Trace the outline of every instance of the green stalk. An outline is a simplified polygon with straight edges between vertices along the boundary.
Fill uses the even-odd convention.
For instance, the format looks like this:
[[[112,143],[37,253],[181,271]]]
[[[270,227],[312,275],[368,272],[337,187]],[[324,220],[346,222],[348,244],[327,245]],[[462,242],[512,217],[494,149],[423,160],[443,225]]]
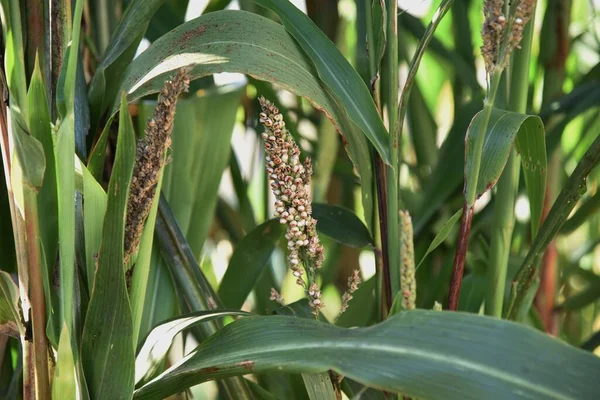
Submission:
[[[488,274],[488,287],[485,304],[485,314],[501,318],[502,314],[510,248],[515,219],[514,210],[519,184],[519,164],[520,158],[513,148],[498,184],[494,209],[494,220],[492,230],[490,256]],[[525,114],[527,105],[529,65],[534,22],[530,21],[526,26],[520,50],[516,50],[513,58],[508,101],[508,110]]]
[[[31,310],[31,318],[33,334],[33,341],[34,357],[36,380],[36,394],[39,399],[46,399],[50,397],[50,390],[48,364],[48,344],[46,336],[46,311],[42,273],[42,261],[40,247],[40,235],[37,196],[35,189],[24,187],[24,195],[25,205],[27,245],[28,253],[29,275]]]
[[[389,269],[388,274],[391,298],[388,303],[393,299],[400,290],[400,251],[398,245],[400,241],[399,228],[399,205],[398,176],[400,153],[399,135],[395,128],[398,115],[396,109],[398,102],[398,90],[399,86],[398,75],[398,47],[397,24],[397,0],[386,0],[387,18],[386,34],[387,42],[385,57],[388,89],[386,102],[388,109],[389,148],[391,156],[391,165],[386,167],[386,195],[387,221],[388,263]]]

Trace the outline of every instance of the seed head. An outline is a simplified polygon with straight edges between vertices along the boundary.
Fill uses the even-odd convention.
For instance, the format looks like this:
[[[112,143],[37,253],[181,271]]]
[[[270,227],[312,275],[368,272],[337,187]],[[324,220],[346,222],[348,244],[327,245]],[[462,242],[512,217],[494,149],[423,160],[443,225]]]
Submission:
[[[261,135],[264,140],[267,170],[271,183],[271,187],[276,199],[275,204],[276,216],[280,218],[280,222],[288,226],[286,236],[289,252],[288,260],[296,276],[307,292],[313,287],[316,270],[320,268],[323,262],[324,250],[318,238],[316,227],[316,221],[312,216],[312,210],[310,192],[310,182],[312,171],[312,165],[308,157],[303,165],[299,160],[300,150],[285,127],[282,115],[277,107],[262,96],[259,100],[262,110],[258,118],[267,131]],[[318,310],[324,306],[318,297],[308,296],[314,312],[318,314]],[[305,284],[298,266],[301,260],[306,271],[310,287]]]

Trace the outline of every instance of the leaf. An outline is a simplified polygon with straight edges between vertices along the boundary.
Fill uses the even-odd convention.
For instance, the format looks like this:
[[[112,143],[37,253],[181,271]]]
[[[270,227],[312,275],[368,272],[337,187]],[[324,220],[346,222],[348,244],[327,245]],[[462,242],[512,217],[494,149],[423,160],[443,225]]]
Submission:
[[[252,0],[256,3],[275,12],[281,20],[286,29],[297,41],[313,62],[322,80],[337,100],[343,106],[349,117],[372,143],[385,163],[390,164],[390,152],[388,146],[388,135],[367,87],[359,75],[352,67],[336,47],[327,37],[310,19],[287,0]]]
[[[19,293],[18,288],[8,273],[0,270],[0,334],[18,337],[21,329],[19,310]]]
[[[11,109],[11,117],[13,126],[14,150],[18,167],[23,184],[36,191],[40,189],[43,182],[46,163],[43,147],[39,140],[29,134],[26,122],[24,121],[19,113]]]
[[[413,310],[392,317],[384,322],[369,328],[344,329],[312,320],[284,316],[246,317],[228,325],[202,344],[182,362],[136,391],[134,398],[139,400],[162,398],[204,381],[222,377],[271,371],[316,373],[330,369],[362,384],[413,397],[430,398],[463,399],[467,397],[494,399],[511,398],[518,392],[520,397],[573,399],[594,397],[600,388],[600,382],[593,377],[600,373],[600,360],[594,356],[572,347],[533,329],[502,320],[456,312],[448,312]],[[424,376],[436,376],[444,379],[422,379]],[[570,360],[568,369],[563,368],[566,359]]]
[[[98,258],[98,265],[85,322],[82,340],[82,360],[91,399],[130,399],[134,384],[134,351],[132,319],[125,280],[123,260],[123,246],[128,194],[135,158],[135,138],[125,96],[122,95],[116,156],[108,191],[107,209],[104,224],[102,242]]]
[[[139,382],[145,378],[152,376],[161,362],[166,356],[176,335],[184,330],[201,323],[228,316],[243,315],[248,315],[244,312],[235,310],[221,310],[219,311],[200,311],[191,313],[168,320],[163,322],[152,330],[145,339],[137,355],[135,363],[135,383]]]
[[[150,42],[153,42],[185,21],[186,9],[187,11],[189,0],[163,0],[164,2],[152,18],[144,35]]]
[[[373,28],[373,42],[374,48],[372,49],[366,48],[370,58],[372,58],[371,63],[374,63],[376,69],[375,74],[378,75],[381,61],[384,55],[386,44],[386,34],[385,30],[387,17],[386,10],[383,0],[366,0],[371,3],[372,13],[372,22],[371,24]],[[375,79],[377,77],[372,75],[371,80]]]
[[[546,170],[546,155],[543,124],[539,116],[532,116],[493,108],[485,137],[481,157],[481,166],[477,186],[476,194],[478,198],[493,187],[497,182],[506,164],[515,139],[517,140],[517,149],[522,155],[523,170],[529,198],[532,218],[532,229],[536,227],[541,217],[545,192]],[[476,137],[481,131],[479,126],[483,112],[479,112],[473,119],[467,131],[466,146],[466,161],[465,176],[469,176],[472,168],[472,147]]]
[[[595,302],[600,296],[600,282],[596,281],[590,283],[587,287],[580,292],[567,298],[563,303],[557,306],[557,310],[564,310],[569,311],[578,310],[586,306]]]
[[[130,63],[133,59],[136,51],[151,18],[160,7],[165,0],[133,0],[129,4],[112,37],[102,60],[98,66],[90,84],[89,95],[90,108],[96,120],[92,122],[92,129],[96,126],[98,119],[114,101],[118,104],[118,89],[124,76],[122,72]]]
[[[360,248],[369,245],[374,245],[374,242],[368,229],[358,217],[350,210],[340,206],[321,203],[314,203],[312,206],[312,215],[317,221],[317,228],[319,232],[339,242],[352,247]]]
[[[241,308],[248,295],[249,295],[269,261],[278,241],[282,238],[284,232],[284,228],[278,219],[272,219],[256,227],[243,238],[236,246],[220,285],[218,293],[224,305],[231,308],[236,309]]]
[[[337,398],[328,372],[324,372],[316,374],[302,374],[302,378],[305,384],[310,400],[336,400]]]
[[[71,349],[71,338],[66,324],[64,323],[61,331],[57,355],[57,362],[55,367],[53,383],[52,384],[52,399],[58,400],[65,399],[75,399],[78,397],[76,384],[77,380],[75,372],[75,362],[73,353]]]
[[[307,99],[317,109],[323,111],[348,142],[347,150],[360,175],[366,214],[371,215],[373,200],[372,187],[371,152],[366,138],[348,117],[339,104],[333,100],[316,75],[313,66],[282,26],[264,17],[242,11],[220,11],[205,15],[181,25],[159,39],[131,63],[125,74],[120,90],[127,92],[129,102],[160,90],[165,79],[180,67],[192,66],[189,73],[191,79],[221,72],[236,72],[245,74],[257,79],[277,84],[282,88]],[[117,111],[118,105],[115,101],[111,114]]]
[[[142,343],[140,338],[145,338],[150,331],[161,322],[171,318],[176,315],[177,309],[177,295],[173,286],[172,279],[166,266],[160,256],[160,251],[156,243],[153,247],[149,276],[148,279],[144,304],[144,310],[136,348],[139,348]]]
[[[429,246],[416,268],[417,270],[429,254],[435,250],[439,245],[443,243],[448,236],[452,230],[457,221],[461,218],[463,210],[461,208],[447,221],[444,224]]]
[[[102,239],[103,225],[107,207],[107,194],[88,169],[79,161],[79,165],[82,171],[84,207],[83,212],[84,217],[83,221],[84,225],[85,247],[87,274],[87,282],[89,292],[93,287],[96,270],[96,263]]]
[[[54,326],[57,322],[58,313],[54,311],[54,306],[59,303],[55,292],[50,289],[50,282],[58,248],[58,208],[56,170],[50,114],[47,98],[46,87],[43,80],[40,68],[39,60],[36,56],[35,67],[31,79],[27,95],[29,114],[29,128],[31,136],[41,143],[45,160],[44,178],[40,189],[37,195],[39,214],[44,216],[38,220],[42,248],[46,254],[42,263],[43,273],[42,275],[46,300],[46,313],[48,320],[49,330],[58,338],[59,332],[54,330]],[[48,265],[48,260],[52,260],[52,266]]]

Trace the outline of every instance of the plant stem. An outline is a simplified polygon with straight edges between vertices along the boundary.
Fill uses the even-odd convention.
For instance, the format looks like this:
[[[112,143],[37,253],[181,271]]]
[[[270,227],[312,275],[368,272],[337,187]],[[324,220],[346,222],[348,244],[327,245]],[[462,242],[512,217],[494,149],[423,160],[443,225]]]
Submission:
[[[400,270],[399,203],[398,178],[400,155],[399,135],[395,130],[398,115],[396,109],[398,102],[398,91],[399,87],[398,74],[398,48],[397,25],[397,0],[387,0],[386,4],[387,10],[387,20],[386,33],[387,43],[385,55],[388,88],[386,100],[388,111],[389,148],[391,156],[391,165],[386,167],[386,200],[387,250],[389,273],[389,290],[391,297],[390,302],[400,290]]]
[[[514,227],[515,213],[514,207],[519,188],[519,164],[520,158],[513,148],[498,184],[494,209],[494,217],[488,273],[488,286],[485,304],[485,314],[501,318],[503,309],[505,286],[506,282],[511,240]],[[516,49],[512,61],[511,77],[509,87],[508,110],[522,113],[526,112],[528,93],[529,67],[534,24],[532,21],[526,25],[523,39],[521,43],[521,49]],[[532,228],[537,225],[532,223]]]
[[[486,315],[502,318],[502,314],[508,262],[511,241],[514,225],[514,207],[518,191],[519,179],[519,157],[513,148],[498,184],[494,207],[494,211],[489,264],[488,269],[488,286],[486,294],[485,307]]]
[[[485,99],[482,114],[482,121],[480,125],[481,133],[477,135],[473,144],[472,155],[472,161],[470,175],[465,176],[465,201],[463,207],[463,211],[459,239],[455,255],[449,292],[448,309],[455,311],[458,309],[458,305],[466,255],[473,214],[473,208],[476,198],[478,180],[481,163],[481,158],[485,136],[491,115],[491,113],[502,75],[503,68],[498,65],[494,67],[493,74],[490,80],[490,86]]]
[[[29,271],[30,294],[32,318],[34,356],[36,380],[36,395],[41,399],[45,399],[50,397],[50,390],[48,364],[48,345],[46,335],[46,328],[45,301],[42,276],[42,262],[40,248],[40,237],[38,211],[37,196],[33,189],[28,188],[24,188],[25,194],[25,201],[26,227]]]

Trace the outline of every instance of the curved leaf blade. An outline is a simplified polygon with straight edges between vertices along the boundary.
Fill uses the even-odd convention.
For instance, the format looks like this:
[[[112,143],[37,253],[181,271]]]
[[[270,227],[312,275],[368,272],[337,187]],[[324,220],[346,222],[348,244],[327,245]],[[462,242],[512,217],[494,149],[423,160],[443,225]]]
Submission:
[[[318,72],[319,76],[331,92],[344,108],[350,118],[362,131],[372,143],[381,156],[384,162],[390,164],[390,152],[388,146],[388,134],[379,115],[368,88],[357,72],[352,67],[338,49],[320,29],[303,13],[287,0],[252,0],[256,3],[271,10],[277,14],[288,31],[297,41],[313,62]]]
[[[150,331],[138,353],[135,363],[135,382],[139,383],[142,379],[151,377],[156,370],[159,364],[167,354],[176,335],[184,330],[192,327],[197,324],[228,316],[237,315],[248,315],[244,312],[235,310],[229,310],[211,311],[200,311],[191,313],[165,321]]]
[[[600,381],[594,378],[600,373],[600,360],[594,356],[549,337],[530,328],[497,319],[461,313],[414,310],[393,316],[384,322],[369,328],[345,329],[306,319],[278,316],[244,318],[229,325],[201,345],[180,363],[135,392],[135,399],[157,399],[204,381],[220,377],[276,370],[291,372],[320,372],[331,369],[363,384],[413,397],[457,399],[471,398],[501,399],[514,397],[517,392],[521,397],[565,399],[592,398],[600,391]],[[565,360],[569,360],[569,367],[565,369]]]
[[[541,216],[545,191],[546,173],[547,164],[543,123],[539,117],[497,109],[493,109],[485,136],[482,154],[482,161],[477,186],[477,198],[495,186],[503,171],[513,146],[516,140],[517,149],[522,155],[522,164],[530,203],[532,219],[532,229],[537,229]],[[465,160],[466,164],[465,176],[469,176],[472,166],[472,146],[477,135],[481,134],[480,124],[482,113],[478,112],[473,119],[467,131]]]

